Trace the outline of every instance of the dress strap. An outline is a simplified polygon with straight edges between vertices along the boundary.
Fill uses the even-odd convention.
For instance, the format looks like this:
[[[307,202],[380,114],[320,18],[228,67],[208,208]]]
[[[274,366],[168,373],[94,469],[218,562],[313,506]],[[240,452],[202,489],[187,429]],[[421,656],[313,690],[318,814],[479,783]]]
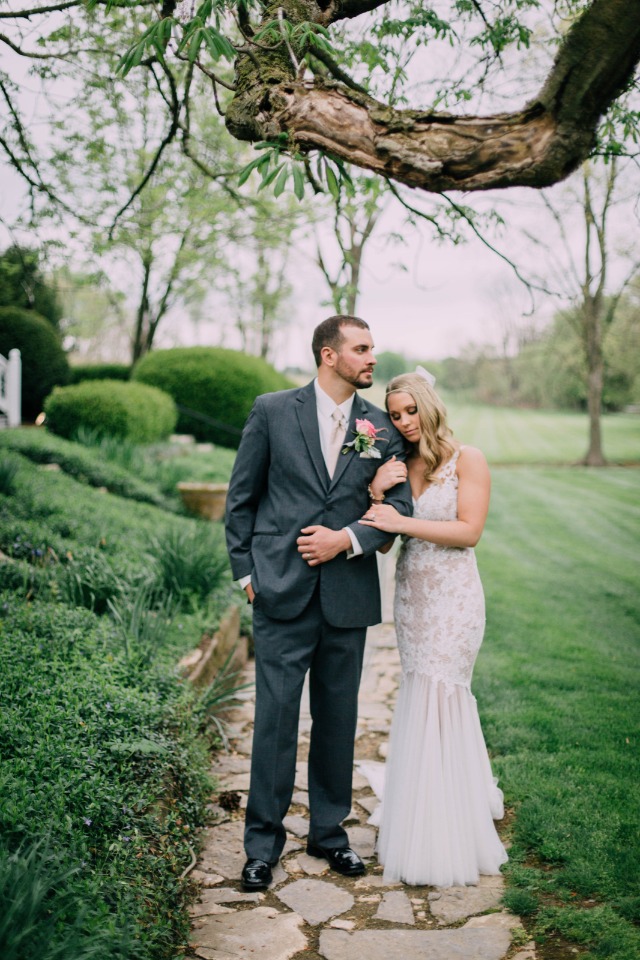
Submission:
[[[440,480],[448,479],[454,476],[457,462],[462,448],[462,446],[456,450],[448,461],[442,466],[438,472],[438,476]]]

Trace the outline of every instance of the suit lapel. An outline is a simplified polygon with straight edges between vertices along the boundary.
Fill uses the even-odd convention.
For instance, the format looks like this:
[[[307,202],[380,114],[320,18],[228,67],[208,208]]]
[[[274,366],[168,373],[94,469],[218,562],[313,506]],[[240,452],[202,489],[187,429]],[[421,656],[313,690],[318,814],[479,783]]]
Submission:
[[[350,442],[355,438],[355,425],[356,419],[365,419],[368,412],[368,408],[366,404],[357,393],[354,396],[350,419],[345,437],[345,443]],[[338,482],[354,458],[360,455],[355,452],[354,447],[349,447],[346,454],[339,453],[335,470],[330,483],[330,489]]]
[[[308,451],[310,459],[324,488],[329,486],[329,477],[322,452],[320,441],[317,409],[314,384],[312,383],[301,389],[297,397],[296,411],[302,435]]]

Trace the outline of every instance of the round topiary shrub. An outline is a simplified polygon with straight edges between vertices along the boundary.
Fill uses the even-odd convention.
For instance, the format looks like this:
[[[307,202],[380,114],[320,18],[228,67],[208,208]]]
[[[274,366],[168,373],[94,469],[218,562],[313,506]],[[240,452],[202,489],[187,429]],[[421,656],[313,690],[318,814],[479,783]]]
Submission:
[[[97,364],[88,364],[72,365],[70,368],[70,376],[69,383],[74,384],[90,380],[115,380],[128,381],[130,377],[131,367],[125,364],[107,363]]]
[[[135,443],[148,443],[163,439],[174,431],[177,419],[177,411],[172,398],[159,389],[140,383],[125,383],[114,380],[86,381],[79,384],[55,389],[45,402],[46,423],[51,432],[69,439],[73,438],[80,427],[89,428],[105,435],[125,438]]]
[[[254,401],[258,395],[292,387],[292,383],[265,361],[260,358],[224,348],[194,347],[154,351],[140,360],[133,370],[132,379],[157,386],[171,395],[179,407],[178,431],[193,434],[199,441],[210,441],[228,447],[237,447],[244,424]]]
[[[33,422],[43,408],[43,402],[55,385],[66,384],[69,378],[69,366],[58,333],[50,323],[38,314],[32,311],[16,307],[0,307],[0,354],[7,358],[11,349],[20,349],[22,365],[22,421]]]

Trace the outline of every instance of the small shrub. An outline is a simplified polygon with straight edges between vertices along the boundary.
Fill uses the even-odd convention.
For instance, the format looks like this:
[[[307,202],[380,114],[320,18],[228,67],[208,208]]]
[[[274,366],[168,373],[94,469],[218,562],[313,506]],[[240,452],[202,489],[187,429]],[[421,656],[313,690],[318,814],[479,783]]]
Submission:
[[[134,369],[132,376],[134,380],[153,385],[169,393],[181,409],[177,427],[178,431],[193,434],[198,440],[215,442],[227,447],[237,447],[244,424],[257,395],[292,387],[291,382],[262,359],[236,351],[220,348],[195,347],[155,351],[142,358]]]
[[[528,891],[521,889],[514,888],[507,890],[503,897],[503,902],[509,911],[518,916],[530,916],[536,913],[539,909],[539,905],[537,897]]]
[[[58,587],[61,600],[71,606],[83,607],[100,614],[107,612],[109,602],[122,595],[125,585],[113,569],[105,557],[98,553],[91,554],[87,551],[86,555],[76,557],[62,572],[58,578]]]
[[[171,593],[159,599],[151,584],[143,584],[128,595],[108,600],[109,611],[118,628],[127,661],[145,667],[151,663],[157,650],[163,646],[170,629],[171,620],[178,606]]]
[[[172,398],[162,391],[143,384],[123,383],[119,381],[104,380],[86,382],[54,390],[47,400],[45,406],[48,427],[54,434],[71,439],[82,425],[106,435],[125,438],[138,443],[152,442],[167,437],[175,428],[177,413]]]
[[[225,750],[229,750],[229,742],[227,734],[227,722],[224,715],[238,703],[237,694],[241,691],[251,688],[255,685],[250,682],[239,682],[242,676],[242,672],[233,666],[236,653],[236,647],[230,652],[221,668],[217,672],[210,684],[201,692],[196,711],[201,716],[203,726],[212,725]]]
[[[70,366],[70,375],[69,384],[75,384],[89,380],[110,380],[129,381],[131,369],[129,365],[110,363],[112,364],[94,364],[74,365]]]
[[[34,312],[15,307],[0,307],[0,354],[7,357],[11,349],[16,348],[21,351],[22,373],[22,420],[27,421],[34,421],[43,408],[43,402],[55,385],[67,384],[69,377],[69,366],[58,333],[49,322]]]
[[[16,478],[19,471],[19,460],[15,457],[8,454],[2,454],[0,457],[0,493],[9,496],[15,494],[17,487],[16,482]]]
[[[182,604],[188,607],[191,596],[204,601],[222,581],[229,569],[227,557],[219,528],[205,523],[200,523],[190,529],[173,527],[151,541],[149,551],[157,566],[157,589],[181,599]]]

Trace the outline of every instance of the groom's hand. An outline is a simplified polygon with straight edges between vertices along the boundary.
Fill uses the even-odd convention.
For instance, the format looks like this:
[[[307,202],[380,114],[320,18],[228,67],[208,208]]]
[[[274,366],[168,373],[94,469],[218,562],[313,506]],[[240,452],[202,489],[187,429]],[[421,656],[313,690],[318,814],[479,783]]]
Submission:
[[[351,548],[351,540],[348,533],[344,530],[332,530],[322,525],[315,525],[301,529],[301,536],[297,539],[298,551],[302,558],[311,567],[331,560],[341,552]]]

